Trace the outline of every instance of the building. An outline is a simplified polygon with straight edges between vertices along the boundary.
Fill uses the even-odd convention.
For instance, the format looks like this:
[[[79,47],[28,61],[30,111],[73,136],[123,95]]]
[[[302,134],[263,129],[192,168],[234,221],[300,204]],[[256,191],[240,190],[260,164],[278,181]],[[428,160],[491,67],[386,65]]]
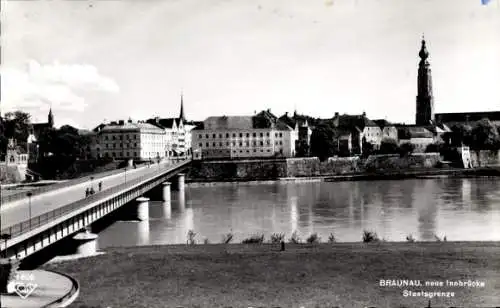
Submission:
[[[253,116],[218,116],[208,117],[203,123],[192,131],[193,159],[230,159],[253,158],[278,157],[294,157],[297,137],[296,131],[279,119],[268,110],[259,113]]]
[[[382,136],[381,140],[388,139],[398,140],[398,131],[395,125],[391,123],[384,119],[380,119],[376,120],[372,120],[381,128]]]
[[[11,165],[26,166],[28,165],[29,157],[27,150],[22,147],[17,145],[16,141],[13,139],[9,139],[9,140],[6,151],[6,157],[5,161],[6,165]]]
[[[332,121],[334,127],[342,129],[350,132],[352,136],[354,142],[352,147],[355,154],[362,154],[362,142],[364,141],[372,144],[376,150],[377,149],[380,148],[382,137],[382,131],[380,127],[373,121],[367,118],[366,113],[359,115],[349,115],[345,114],[341,115],[337,111]],[[357,135],[359,130],[359,136]],[[357,139],[359,141],[359,147]]]
[[[421,48],[419,52],[420,62],[419,62],[417,86],[418,88],[418,93],[416,99],[416,119],[415,124],[421,126],[426,125],[430,125],[435,123],[434,107],[434,100],[432,86],[432,79],[430,65],[428,61],[429,53],[426,47],[426,41],[422,38],[421,44]]]
[[[192,154],[191,139],[191,130],[197,127],[191,122],[187,121],[184,112],[183,95],[181,95],[180,112],[178,118],[163,118],[155,117],[155,118],[146,120],[147,123],[154,125],[165,131],[165,151],[167,157],[189,156]]]
[[[290,118],[287,111],[284,115],[278,119],[294,129],[293,135],[296,140],[296,144],[295,146],[297,155],[309,156],[310,151],[310,143],[312,132],[312,128],[309,124],[307,117],[299,116],[296,111]]]
[[[47,116],[47,122],[34,123],[31,125],[31,129],[30,134],[34,135],[34,140],[38,140],[41,133],[46,130],[49,129],[53,129],[55,124],[54,121],[54,116],[52,112],[52,111],[51,107]]]
[[[141,122],[133,122],[132,120],[124,121],[122,120],[117,122],[113,122],[104,125],[100,125],[94,129],[95,134],[92,149],[92,156],[98,158],[131,159],[138,161],[146,161],[150,160],[161,159],[168,155],[165,150],[166,149],[165,138],[165,134],[164,130],[152,124]]]
[[[405,143],[411,143],[414,147],[414,152],[421,152],[419,153],[425,152],[428,145],[434,143],[434,134],[423,126],[421,126],[413,125],[415,126],[407,125],[397,127],[398,133],[398,140],[400,146]]]

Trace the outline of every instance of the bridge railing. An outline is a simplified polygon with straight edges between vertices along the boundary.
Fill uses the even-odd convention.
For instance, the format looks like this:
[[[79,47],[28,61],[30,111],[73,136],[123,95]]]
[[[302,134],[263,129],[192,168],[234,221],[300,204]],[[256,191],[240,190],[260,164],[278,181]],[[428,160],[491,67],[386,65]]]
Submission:
[[[83,199],[71,203],[64,206],[29,219],[29,220],[16,224],[2,230],[1,231],[2,234],[10,234],[11,238],[14,238],[37,228],[55,219],[63,216],[71,212],[84,207],[98,200],[123,190],[127,188],[132,187],[145,180],[158,176],[169,171],[154,168],[148,173],[132,180],[117,185],[111,188],[103,190]],[[168,170],[174,169],[188,162],[188,160],[185,160],[169,166]]]
[[[123,168],[117,169],[83,177],[66,181],[51,185],[41,187],[30,190],[21,191],[19,193],[15,193],[6,195],[2,195],[0,201],[0,205],[15,201],[21,200],[28,197],[27,196],[28,191],[32,193],[32,197],[43,193],[60,189],[76,185],[90,181],[91,176],[95,180],[101,179],[109,176],[122,173],[125,169],[129,170],[131,167],[125,167]],[[168,159],[173,162],[181,161],[183,159]]]

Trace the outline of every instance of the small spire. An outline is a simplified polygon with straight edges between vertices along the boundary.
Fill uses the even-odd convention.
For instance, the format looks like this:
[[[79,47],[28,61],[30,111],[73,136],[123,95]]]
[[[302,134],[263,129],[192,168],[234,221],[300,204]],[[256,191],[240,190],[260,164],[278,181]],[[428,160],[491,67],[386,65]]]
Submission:
[[[427,51],[425,38],[423,34],[422,36],[421,47],[419,54],[419,56],[422,60],[426,60],[429,56],[429,52]]]
[[[181,101],[180,112],[179,119],[182,119],[182,121],[185,121],[184,109],[183,104],[183,93],[181,90]]]

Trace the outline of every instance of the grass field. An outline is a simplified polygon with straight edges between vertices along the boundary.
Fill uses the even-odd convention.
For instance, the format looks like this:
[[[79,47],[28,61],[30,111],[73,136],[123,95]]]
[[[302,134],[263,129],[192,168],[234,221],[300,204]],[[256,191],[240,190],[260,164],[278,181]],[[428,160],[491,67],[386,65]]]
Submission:
[[[370,243],[302,244],[296,245],[286,244],[286,251],[280,253],[278,245],[264,244],[257,245],[232,244],[155,246],[107,249],[106,254],[94,257],[45,265],[45,268],[61,271],[76,278],[81,285],[80,296],[71,307],[127,307],[131,308],[198,307],[388,307],[427,307],[429,298],[418,296],[403,297],[403,290],[418,291],[454,292],[454,297],[435,297],[431,299],[431,307],[455,306],[464,307],[490,307],[500,305],[500,243],[478,242],[382,243]],[[379,281],[386,279],[432,281],[477,280],[484,283],[484,287],[381,287]]]

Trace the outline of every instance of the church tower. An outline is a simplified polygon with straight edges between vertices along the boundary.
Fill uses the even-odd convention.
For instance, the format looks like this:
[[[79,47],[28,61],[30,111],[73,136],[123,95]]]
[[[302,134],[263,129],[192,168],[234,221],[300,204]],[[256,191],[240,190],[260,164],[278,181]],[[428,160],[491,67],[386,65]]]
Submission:
[[[183,100],[183,95],[181,92],[181,100],[180,113],[179,118],[180,120],[181,118],[184,123],[186,121],[184,113]]]
[[[53,128],[54,126],[54,117],[52,111],[52,109],[50,108],[48,116],[48,121],[47,123],[50,128]]]
[[[420,59],[418,73],[418,94],[416,100],[416,125],[428,125],[435,122],[434,113],[434,101],[432,89],[432,81],[430,65],[427,60],[429,56],[429,52],[427,51],[425,39],[422,37],[421,48],[419,54]]]

